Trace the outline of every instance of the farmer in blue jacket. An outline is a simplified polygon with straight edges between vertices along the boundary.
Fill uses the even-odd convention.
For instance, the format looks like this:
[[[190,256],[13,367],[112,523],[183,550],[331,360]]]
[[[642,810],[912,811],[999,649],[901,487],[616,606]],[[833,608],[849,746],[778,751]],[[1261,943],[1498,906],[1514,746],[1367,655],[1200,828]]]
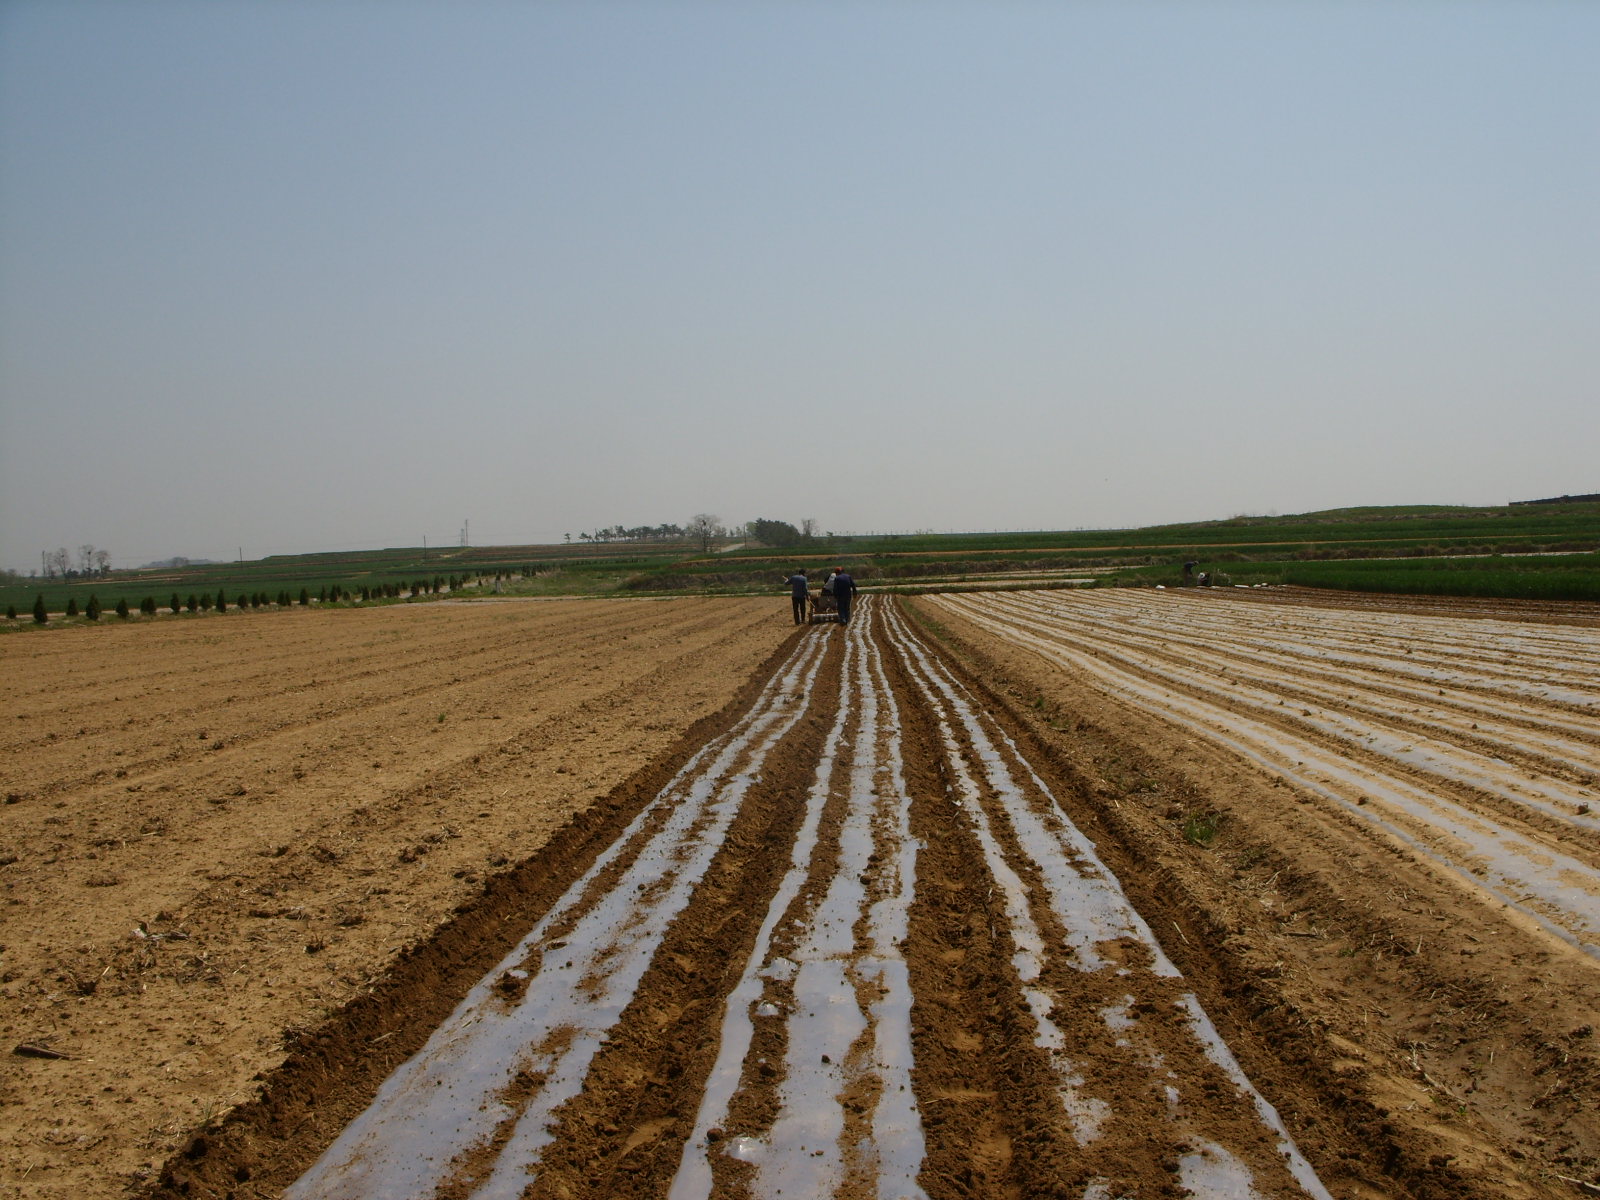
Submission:
[[[852,577],[841,567],[837,568],[833,583],[833,592],[838,608],[838,622],[842,625],[848,623],[852,601],[857,589]]]
[[[805,572],[802,568],[786,580],[791,588],[791,593],[794,624],[802,624],[806,621],[808,598],[808,580]]]

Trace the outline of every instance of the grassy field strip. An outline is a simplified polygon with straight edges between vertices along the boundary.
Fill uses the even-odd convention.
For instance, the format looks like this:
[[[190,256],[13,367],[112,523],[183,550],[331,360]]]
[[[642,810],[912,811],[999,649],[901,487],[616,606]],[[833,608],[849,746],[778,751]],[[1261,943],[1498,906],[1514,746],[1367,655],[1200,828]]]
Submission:
[[[843,690],[860,698],[854,709],[841,706],[828,734],[784,876],[770,903],[753,950],[725,1006],[717,1058],[670,1193],[672,1200],[705,1200],[715,1192],[715,1155],[756,1164],[753,1192],[759,1196],[830,1196],[848,1179],[873,1193],[917,1200],[925,1195],[915,1179],[923,1161],[924,1134],[911,1085],[911,991],[902,949],[915,877],[917,844],[910,834],[899,711],[871,633],[875,607],[865,603],[846,633]],[[753,1019],[783,1019],[786,1051],[778,1114],[765,1136],[742,1134],[720,1144],[708,1135],[728,1122],[730,1101],[759,1065],[751,1061]],[[831,791],[843,790],[846,806],[836,857],[817,856],[817,830]],[[843,1094],[862,1091],[875,1096],[867,1139],[851,1154]],[[783,918],[796,944],[784,955],[773,949],[773,936]]]
[[[1094,680],[1107,691],[1221,744],[1275,775],[1326,798],[1399,839],[1476,891],[1523,911],[1566,942],[1600,958],[1600,868],[1558,850],[1525,826],[1508,824],[1467,806],[1436,772],[1429,787],[1369,756],[1362,738],[1334,749],[1297,732],[1298,718],[1282,716],[1277,706],[1259,716],[1246,715],[1230,692],[1214,686],[1209,676],[1196,676],[1166,667],[1164,672],[1120,656],[1096,643],[1094,613],[1078,613],[1079,625],[1060,615],[1053,623],[1008,607],[1004,598],[970,599],[962,596],[937,602],[1001,637]]]
[[[822,657],[822,639],[803,640],[753,708],[729,735],[703,748],[640,815],[628,832],[573,885],[554,909],[468,996],[418,1055],[387,1081],[374,1103],[285,1195],[290,1200],[421,1195],[447,1181],[455,1154],[488,1145],[498,1126],[511,1125],[510,1137],[473,1194],[487,1198],[521,1196],[549,1139],[549,1113],[580,1090],[589,1061],[631,997],[667,923],[683,909],[767,752],[807,711],[808,705],[784,700],[808,696]],[[507,1007],[495,992],[496,981],[510,972],[527,979],[521,1002]],[[613,862],[628,861],[616,885],[595,896],[590,883]],[[553,925],[574,923],[556,954],[543,945]],[[534,1081],[516,1102],[507,1096],[520,1071]],[[662,812],[666,817],[653,832],[650,822]],[[407,1153],[391,1152],[403,1140]]]
[[[1116,1119],[1122,1097],[1093,1096],[1084,1091],[1080,1055],[1136,1058],[1148,1067],[1147,1086],[1162,1093],[1174,1140],[1189,1146],[1178,1158],[1178,1184],[1198,1196],[1251,1196],[1260,1185],[1280,1195],[1286,1185],[1327,1200],[1329,1194],[1291,1139],[1274,1109],[1245,1078],[1191,991],[1172,994],[1182,978],[1086,838],[1066,818],[1054,796],[1014,744],[895,614],[890,623],[898,648],[926,703],[937,716],[952,776],[958,781],[959,802],[976,832],[991,874],[1004,891],[1018,971],[1037,1024],[1037,1044],[1055,1057],[1062,1103],[1082,1147],[1090,1148]],[[1217,1113],[1188,1105],[1182,1087],[1198,1087],[1208,1073],[1197,1064],[1177,1061],[1186,1051],[1226,1074],[1234,1098],[1249,1108],[1274,1141],[1274,1165],[1294,1180],[1258,1180],[1246,1162],[1245,1149],[1212,1121]],[[1122,1003],[1100,1009],[1103,1042],[1090,1049],[1067,1044],[1056,1024],[1072,1005],[1050,982],[1062,966],[1078,973],[1114,975]],[[1061,941],[1046,936],[1033,914],[1041,907],[1065,927]],[[1041,885],[1029,888],[1010,860],[1009,845]],[[1109,946],[1137,942],[1144,954],[1106,957]],[[1156,1025],[1170,1026],[1159,1050],[1152,1035]],[[1189,1035],[1171,1037],[1173,1025]]]

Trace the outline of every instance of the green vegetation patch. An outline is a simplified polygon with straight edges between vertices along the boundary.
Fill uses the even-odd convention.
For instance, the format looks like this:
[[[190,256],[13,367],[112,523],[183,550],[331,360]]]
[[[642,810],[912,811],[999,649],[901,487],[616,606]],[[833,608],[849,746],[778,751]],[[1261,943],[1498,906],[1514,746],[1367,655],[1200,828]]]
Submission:
[[[1600,501],[1484,507],[1430,506],[1343,509],[1278,517],[1239,516],[1225,520],[1128,529],[945,534],[805,535],[788,522],[763,519],[751,527],[770,536],[707,553],[695,540],[589,541],[566,545],[391,549],[271,557],[254,561],[174,566],[46,579],[9,575],[0,582],[0,603],[22,615],[5,619],[6,628],[31,627],[41,606],[49,624],[64,619],[70,604],[81,615],[92,594],[108,607],[124,604],[142,619],[190,619],[220,610],[232,614],[324,604],[412,602],[446,595],[595,596],[784,593],[783,580],[802,567],[819,583],[829,568],[843,564],[867,588],[888,590],[1068,586],[1092,576],[1102,586],[1181,585],[1183,562],[1231,584],[1283,584],[1364,591],[1600,602]]]

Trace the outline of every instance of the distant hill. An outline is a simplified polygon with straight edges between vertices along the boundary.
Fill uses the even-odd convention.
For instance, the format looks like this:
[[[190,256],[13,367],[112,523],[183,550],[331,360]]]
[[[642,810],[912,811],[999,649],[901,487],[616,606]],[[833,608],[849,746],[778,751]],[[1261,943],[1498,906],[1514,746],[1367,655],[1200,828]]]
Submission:
[[[1565,495],[1558,497],[1533,500],[1510,501],[1510,505],[1526,505],[1567,503],[1600,501],[1600,493],[1581,495]]]

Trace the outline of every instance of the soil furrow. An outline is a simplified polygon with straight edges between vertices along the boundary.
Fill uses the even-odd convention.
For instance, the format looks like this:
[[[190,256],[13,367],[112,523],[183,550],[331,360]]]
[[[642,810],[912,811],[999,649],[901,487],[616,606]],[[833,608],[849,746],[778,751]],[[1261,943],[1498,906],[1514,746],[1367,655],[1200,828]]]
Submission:
[[[1209,730],[1174,723],[1170,714],[1103,687],[1096,674],[1023,648],[966,622],[948,604],[927,600],[916,611],[988,682],[1043,747],[1048,758],[1080,779],[1071,803],[1136,892],[1140,911],[1181,937],[1168,945],[1187,973],[1208,976],[1197,954],[1217,959],[1219,992],[1207,1005],[1225,1018],[1231,1046],[1252,1052],[1251,1028],[1262,1031],[1275,1059],[1300,1064],[1298,1081],[1253,1056],[1245,1065],[1252,1078],[1275,1079],[1273,1093],[1305,1146],[1350,1171],[1332,1190],[1353,1195],[1566,1195],[1558,1175],[1592,1180],[1600,1127],[1594,1119],[1597,1071],[1590,1041],[1597,1017],[1594,963],[1538,933],[1516,909],[1463,903],[1457,882],[1436,876],[1410,848],[1373,839],[1363,817],[1314,802],[1314,793],[1253,770]],[[1302,1083],[1314,1079],[1323,1104],[1307,1104]],[[1375,1159],[1353,1151],[1351,1142],[1369,1142]],[[1569,1065],[1545,1085],[1555,1060]]]
[[[803,644],[767,687],[747,718],[692,760],[651,805],[666,816],[658,829],[641,828],[618,844],[620,870],[591,890],[584,879],[463,1002],[456,1014],[288,1195],[318,1197],[422,1194],[450,1180],[457,1159],[493,1145],[492,1161],[477,1169],[473,1194],[517,1196],[537,1173],[554,1112],[581,1091],[591,1063],[637,991],[666,930],[685,910],[773,747],[807,713],[805,698],[821,664],[817,647]],[[509,975],[521,992],[508,997],[500,981]]]
[[[1287,718],[1163,675],[1150,676],[1135,663],[1082,649],[1085,638],[1073,630],[1041,635],[985,613],[982,606],[961,598],[945,602],[945,606],[968,614],[993,632],[1097,675],[1102,682],[1200,735],[1227,746],[1252,763],[1358,815],[1451,872],[1463,886],[1484,888],[1492,902],[1517,906],[1575,945],[1600,947],[1600,874],[1591,863],[1539,841],[1538,833],[1522,824],[1503,825],[1474,806],[1446,772],[1430,771],[1425,761],[1395,761],[1392,756],[1372,753],[1359,741],[1333,737],[1317,722]],[[1536,781],[1521,785],[1537,791]]]
[[[1526,608],[1337,605],[1323,610],[1211,595],[1096,592],[863,600],[851,625],[792,629],[782,603],[553,604],[309,613],[214,624],[228,655],[188,646],[197,674],[182,711],[224,745],[164,758],[158,714],[91,719],[65,705],[17,744],[39,782],[0,825],[8,1036],[73,1057],[0,1059],[0,1186],[40,1197],[348,1197],[951,1200],[960,1197],[1544,1198],[1600,1178],[1599,963],[1555,935],[1584,902],[1540,888],[1591,870],[1580,788],[1600,734],[1587,707],[1600,631]],[[175,623],[132,624],[81,641],[118,661],[76,672],[132,689]],[[28,694],[70,659],[50,635],[15,640]],[[118,751],[137,771],[96,780],[83,755]],[[389,659],[417,680],[384,680],[384,652],[398,639],[417,643]],[[142,1153],[165,1164],[158,1179],[128,1170]]]

